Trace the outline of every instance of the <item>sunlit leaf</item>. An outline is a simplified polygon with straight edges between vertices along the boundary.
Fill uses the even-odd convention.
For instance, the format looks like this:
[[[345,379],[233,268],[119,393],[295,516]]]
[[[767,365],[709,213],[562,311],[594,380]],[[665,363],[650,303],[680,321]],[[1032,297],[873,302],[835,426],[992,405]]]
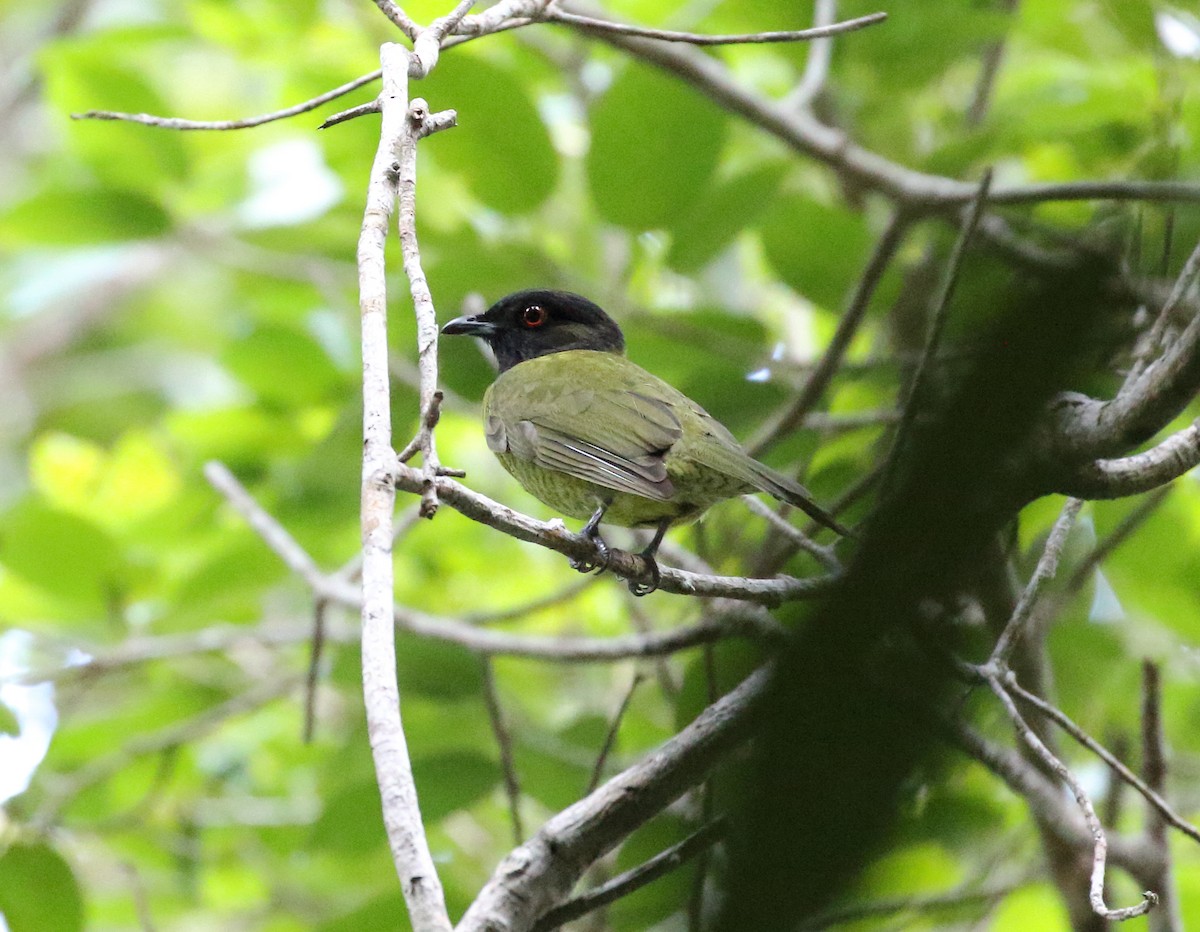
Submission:
[[[16,842],[0,855],[0,910],[10,932],[72,932],[83,928],[83,905],[82,896],[73,872],[61,855],[48,844],[36,842]],[[46,895],[52,889],[53,895]]]
[[[706,192],[728,132],[728,118],[715,105],[683,83],[641,65],[630,65],[624,70],[591,113],[592,143],[587,156],[588,181],[593,200],[604,219],[636,230],[672,225],[679,216],[695,208]]]

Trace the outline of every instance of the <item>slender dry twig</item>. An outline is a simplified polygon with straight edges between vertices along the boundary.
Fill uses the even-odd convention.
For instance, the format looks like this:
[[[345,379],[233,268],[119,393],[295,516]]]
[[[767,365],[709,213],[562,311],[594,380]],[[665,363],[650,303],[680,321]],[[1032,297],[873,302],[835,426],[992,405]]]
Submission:
[[[392,0],[374,0],[376,5],[392,23],[398,27],[407,37],[411,41],[415,41],[420,31],[420,26],[408,16],[406,12]]]
[[[599,558],[594,542],[582,535],[569,532],[560,520],[541,522],[508,508],[446,477],[439,477],[435,481],[438,498],[471,519],[501,531],[516,539],[531,542],[579,560],[595,560]],[[767,605],[777,605],[787,601],[814,598],[827,593],[839,577],[832,575],[800,579],[782,576],[765,579],[717,576],[689,572],[660,564],[660,591],[687,595],[730,598]],[[650,582],[644,563],[640,556],[610,547],[608,571],[623,579]],[[425,490],[425,480],[422,472],[400,464],[395,471],[396,488],[420,494]]]
[[[512,737],[506,722],[500,702],[491,658],[485,655],[480,658],[483,683],[483,694],[491,726],[497,742],[513,831],[514,844],[519,845],[524,841],[524,831],[520,808],[521,789],[514,758]]]
[[[854,293],[819,363],[810,373],[799,393],[789,406],[756,437],[746,445],[749,452],[756,457],[799,426],[820,398],[839,368],[852,340],[864,318],[866,311],[887,267],[902,244],[909,225],[909,218],[902,210],[895,210],[892,215],[856,286]]]
[[[841,562],[834,553],[832,548],[823,546],[817,543],[789,522],[768,505],[752,495],[747,495],[742,497],[749,509],[766,520],[798,549],[810,554],[832,573],[840,573],[843,568]]]
[[[316,710],[316,697],[319,680],[320,664],[325,640],[327,601],[323,599],[317,599],[314,604],[314,618],[313,622],[310,657],[305,684],[303,739],[304,744],[311,743],[315,728]]]
[[[928,914],[975,904],[993,904],[1019,890],[1036,882],[1038,878],[1031,878],[1003,883],[992,882],[985,885],[973,884],[946,893],[858,903],[838,910],[832,910],[811,920],[802,921],[792,932],[820,932],[824,930],[842,928],[851,923],[859,923],[865,920],[902,914],[918,917],[925,923],[932,922]]]
[[[213,731],[230,719],[259,708],[292,691],[300,683],[297,676],[276,676],[261,680],[235,693],[231,698],[196,715],[155,732],[137,735],[116,750],[90,759],[81,767],[66,777],[62,783],[46,793],[34,817],[30,820],[32,831],[41,832],[58,823],[60,812],[79,794],[121,771],[136,759],[190,744]]]
[[[1164,796],[1167,776],[1166,741],[1163,728],[1160,671],[1156,663],[1146,659],[1143,663],[1142,714],[1142,751],[1143,773],[1147,786],[1160,798]],[[1159,893],[1161,909],[1150,918],[1150,932],[1182,932],[1183,928],[1178,892],[1172,868],[1172,858],[1167,833],[1167,821],[1152,802],[1147,808],[1145,835],[1158,854],[1157,873],[1153,887]]]
[[[231,120],[207,121],[158,116],[142,113],[127,113],[99,110],[94,110],[71,115],[72,119],[82,120],[86,119],[133,122],[149,126],[182,131],[223,131],[245,129],[288,118],[313,110],[364,85],[379,79],[382,74],[381,70],[376,70],[299,104],[280,110],[247,118]]]
[[[792,148],[828,166],[853,185],[881,192],[896,205],[915,212],[939,212],[969,204],[978,191],[975,184],[908,169],[852,142],[842,130],[823,124],[805,110],[789,110],[786,105],[737,84],[721,62],[683,43],[666,43],[613,33],[596,33],[597,37],[682,78],[729,112],[762,128]],[[1159,202],[1200,202],[1200,185],[1186,182],[1104,181],[1020,185],[994,190],[989,199],[992,204],[1020,204],[1059,200],[1129,200]]]
[[[590,795],[600,783],[606,763],[614,745],[623,719],[637,688],[645,677],[636,670],[610,723],[593,767],[591,775],[583,795]]]
[[[681,866],[695,856],[708,850],[725,836],[728,827],[725,819],[719,818],[708,822],[691,835],[640,865],[615,877],[601,885],[550,910],[534,924],[533,932],[548,932],[628,895]]]
[[[1016,681],[1010,673],[1002,683],[1001,676],[990,674],[985,678],[989,686],[1000,701],[1018,734],[1040,761],[1069,787],[1075,798],[1093,840],[1093,858],[1089,898],[1094,914],[1111,921],[1123,921],[1146,914],[1158,903],[1158,896],[1152,891],[1144,891],[1142,902],[1134,906],[1116,909],[1109,908],[1104,901],[1104,884],[1108,845],[1108,840],[1090,799],[1078,778],[1055,756],[1022,716],[1007,688]]]
[[[804,72],[796,87],[785,100],[785,105],[796,110],[809,108],[824,87],[832,57],[833,36],[816,39],[810,43]],[[813,27],[824,27],[832,24],[836,20],[837,0],[816,0],[813,19]]]
[[[1164,486],[1147,495],[1143,501],[1121,521],[1109,535],[1097,544],[1080,563],[1064,587],[1068,593],[1076,593],[1089,580],[1094,569],[1152,515],[1170,494],[1173,486]]]
[[[380,48],[383,77],[380,141],[372,167],[358,251],[362,328],[364,441],[362,483],[362,668],[368,729],[389,843],[413,926],[423,932],[449,932],[451,926],[441,885],[425,836],[400,711],[395,652],[392,541],[392,518],[395,500],[394,471],[397,465],[391,441],[385,262],[384,255],[389,219],[396,201],[402,154],[407,141],[415,142],[408,100],[409,54],[402,47],[389,43]]]
[[[439,59],[440,51],[447,34],[455,29],[475,4],[476,0],[461,0],[451,12],[433,21],[428,27],[421,29],[413,42],[413,52],[410,58],[410,77],[422,78],[428,75]]]
[[[1146,337],[1141,341],[1123,385],[1130,386],[1140,378],[1152,356],[1160,350],[1164,334],[1178,306],[1195,280],[1200,276],[1200,243],[1198,243],[1186,261],[1183,268],[1174,283],[1169,295]]]
[[[448,473],[442,470],[437,456],[434,432],[440,413],[442,395],[438,388],[437,340],[439,331],[433,300],[422,265],[416,230],[416,148],[418,140],[429,134],[454,126],[457,114],[451,110],[431,114],[423,98],[416,98],[410,103],[395,169],[399,203],[399,230],[404,270],[409,282],[417,325],[418,365],[420,376],[420,401],[421,423],[417,436],[398,457],[404,463],[418,448],[422,454],[424,481],[420,514],[431,519],[439,506],[434,478]],[[460,7],[473,5],[465,2]]]
[[[1071,848],[1086,849],[1092,846],[1092,837],[1077,807],[1071,806],[1062,793],[1062,788],[1015,749],[993,742],[957,720],[941,720],[939,725],[950,741],[997,776],[1017,796],[1021,798],[1056,840]],[[1146,874],[1147,863],[1152,854],[1141,840],[1132,840],[1115,834],[1108,842],[1112,862],[1138,877]]]
[[[899,420],[901,412],[888,408],[882,408],[840,413],[812,412],[806,416],[801,425],[803,429],[823,433],[831,434],[891,424]]]
[[[910,379],[900,407],[901,414],[886,460],[883,482],[885,494],[890,484],[898,458],[903,454],[908,435],[920,404],[930,364],[936,355],[949,311],[950,301],[955,289],[967,249],[983,215],[994,174],[989,166],[983,173],[975,198],[970,204],[952,251],[931,315],[923,349]]]
[[[370,114],[379,113],[382,108],[377,99],[341,111],[325,119],[316,129],[323,130],[342,123]]]
[[[506,609],[483,612],[474,612],[463,615],[462,619],[465,623],[473,625],[495,624],[526,617],[572,601],[599,581],[597,576],[587,575],[543,597]]]
[[[988,665],[996,670],[1005,668],[1012,651],[1023,634],[1043,585],[1055,576],[1064,544],[1084,502],[1079,499],[1069,499],[1065,504],[1049,535],[1035,570],[1020,597],[988,660]]]
[[[1005,675],[1005,687],[1023,701],[1054,722],[1080,744],[1100,758],[1127,783],[1140,794],[1153,809],[1169,824],[1200,844],[1200,830],[1179,816],[1165,799],[1152,787],[1088,734],[1062,711],[1039,696],[1023,688],[1010,672]]]
[[[987,112],[1004,53],[1006,37],[1002,36],[987,44],[983,52],[979,73],[966,116],[966,124],[970,127],[976,127],[982,122]],[[1000,7],[1005,12],[1011,14],[1017,9],[1018,0],[1001,0]]]
[[[879,12],[836,23],[800,30],[714,35],[674,31],[636,26],[569,12],[551,4],[542,16],[546,21],[565,24],[590,32],[602,32],[700,46],[794,42],[821,39],[855,31],[881,22],[887,18],[887,13]]]

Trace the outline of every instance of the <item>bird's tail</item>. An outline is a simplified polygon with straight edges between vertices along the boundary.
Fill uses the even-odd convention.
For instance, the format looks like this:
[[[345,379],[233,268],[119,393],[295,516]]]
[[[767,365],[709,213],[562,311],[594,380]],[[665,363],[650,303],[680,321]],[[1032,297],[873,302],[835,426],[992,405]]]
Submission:
[[[784,475],[756,461],[752,461],[756,467],[754,471],[758,488],[779,500],[794,506],[822,525],[845,537],[854,537],[853,533],[817,504],[811,494],[804,486]]]

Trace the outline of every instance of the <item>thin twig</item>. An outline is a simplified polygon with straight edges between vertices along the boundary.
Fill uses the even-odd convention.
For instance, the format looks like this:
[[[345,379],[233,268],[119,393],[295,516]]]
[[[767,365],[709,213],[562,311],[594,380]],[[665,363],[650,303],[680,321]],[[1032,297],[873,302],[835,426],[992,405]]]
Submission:
[[[442,475],[435,480],[438,498],[469,518],[501,531],[516,539],[534,543],[578,560],[593,561],[600,559],[594,541],[582,535],[569,532],[560,520],[542,522],[508,508]],[[777,605],[787,601],[815,598],[827,593],[840,577],[833,574],[801,579],[783,576],[764,579],[710,575],[690,572],[660,564],[659,591],[685,595],[731,598],[767,605]],[[611,547],[608,552],[608,571],[622,579],[649,582],[644,562],[639,556]],[[421,471],[397,464],[395,474],[396,488],[419,494],[426,490],[426,479]]]
[[[315,109],[364,85],[379,79],[382,70],[376,70],[304,102],[285,109],[242,119],[213,121],[192,120],[180,118],[156,116],[143,113],[130,113],[96,110],[71,115],[72,119],[82,120],[86,119],[133,122],[149,126],[182,131],[224,131],[250,128],[295,116]]]
[[[632,700],[634,694],[644,677],[640,672],[635,671],[630,683],[610,723],[593,767],[589,781],[583,795],[590,795],[600,783],[606,763],[614,745],[625,714]]]
[[[1180,817],[1160,794],[1107,750],[1058,708],[1020,685],[1010,672],[1005,680],[1007,688],[1023,701],[1054,722],[1079,743],[1101,759],[1144,798],[1149,805],[1168,823],[1200,844],[1200,829]]]
[[[659,659],[718,640],[741,639],[752,641],[768,651],[778,648],[786,641],[786,630],[774,620],[718,611],[694,624],[657,631],[649,628],[627,636],[598,638],[525,635],[478,628],[454,619],[429,615],[409,608],[396,607],[394,623],[399,631],[452,644],[481,656],[506,656],[566,664],[613,663],[636,659]],[[191,632],[151,637],[136,636],[115,647],[85,646],[89,660],[35,669],[0,677],[0,684],[28,685],[45,681],[57,682],[94,677],[151,662],[208,653],[225,653],[250,643],[279,647],[312,641],[311,624],[264,624],[255,628],[221,624]],[[339,643],[359,643],[359,627],[328,618],[324,640]],[[335,581],[324,597],[345,607],[361,609],[362,599],[355,588]],[[669,679],[663,686],[673,696],[679,688]]]
[[[816,39],[810,44],[804,72],[796,87],[785,100],[785,106],[798,110],[809,108],[824,87],[832,57],[833,36]],[[813,25],[818,28],[830,25],[836,20],[837,0],[816,0],[814,8]]]
[[[656,42],[639,37],[597,32],[599,38],[682,78],[720,106],[782,140],[786,144],[828,166],[853,186],[882,192],[898,206],[920,213],[937,212],[968,204],[977,194],[977,185],[909,169],[855,143],[840,129],[823,124],[806,110],[789,110],[785,104],[738,85],[721,62],[685,44]],[[1200,184],[1171,181],[1103,181],[1020,185],[992,191],[990,199],[993,204],[1020,204],[1059,200],[1128,200],[1162,202],[1200,202]]]
[[[918,917],[923,924],[932,922],[928,914],[944,910],[958,909],[974,903],[992,904],[1027,886],[1037,882],[1038,878],[1031,878],[1005,883],[992,883],[986,886],[973,884],[946,893],[858,903],[825,913],[811,920],[802,921],[792,932],[821,932],[821,930],[840,929],[851,923],[860,923],[865,920],[902,914]]]
[[[1143,663],[1141,728],[1142,734],[1142,770],[1147,786],[1162,799],[1165,793],[1167,770],[1166,747],[1162,716],[1162,701],[1159,665],[1147,659]],[[1167,833],[1167,822],[1157,808],[1150,804],[1147,813],[1145,835],[1157,854],[1155,888],[1159,892],[1162,909],[1150,919],[1151,932],[1180,932],[1183,928],[1178,895],[1172,869],[1172,859]]]
[[[323,130],[365,115],[381,112],[381,106],[378,100],[373,100],[339,112],[325,119],[316,129]]]
[[[1055,576],[1064,544],[1084,502],[1079,499],[1069,499],[1065,504],[1049,535],[1034,572],[1019,599],[989,658],[988,665],[997,670],[1006,667],[1009,656],[1023,634],[1043,585]]]
[[[450,13],[433,21],[429,26],[421,30],[413,43],[413,53],[410,59],[410,77],[417,78],[425,77],[437,63],[441,48],[448,33],[453,32],[475,4],[476,0],[461,0]]]
[[[856,286],[855,291],[820,362],[811,372],[797,396],[784,412],[755,439],[747,444],[748,451],[756,457],[799,426],[822,395],[839,368],[853,338],[862,322],[879,282],[903,241],[909,225],[909,218],[902,210],[895,210],[892,215]]]
[[[420,31],[420,26],[408,16],[402,8],[392,0],[374,0],[376,5],[392,23],[402,31],[410,41],[415,41]]]
[[[889,408],[882,408],[842,413],[812,412],[806,416],[802,424],[803,429],[830,434],[896,423],[900,418],[900,411]]]
[[[473,625],[495,624],[527,617],[572,601],[598,582],[598,576],[586,575],[557,591],[511,608],[484,612],[474,612],[463,615],[462,619],[465,623]]]
[[[983,120],[986,115],[1005,50],[1005,36],[1002,35],[988,44],[983,52],[979,73],[966,116],[966,124],[970,127],[977,127]],[[1017,8],[1018,0],[1001,0],[1001,10],[1011,15]]]
[[[628,895],[681,866],[697,855],[708,850],[725,836],[729,826],[723,817],[708,822],[691,835],[640,865],[615,877],[601,885],[552,909],[541,917],[533,927],[533,932],[548,932]]]
[[[841,572],[843,566],[831,548],[823,546],[817,543],[789,522],[772,508],[752,495],[745,495],[743,500],[751,511],[767,520],[775,530],[779,532],[797,548],[811,555],[831,572]]]
[[[423,98],[415,98],[409,106],[396,167],[399,208],[399,230],[404,270],[409,282],[417,326],[418,366],[420,377],[420,400],[421,422],[417,437],[400,456],[401,463],[416,449],[421,450],[424,481],[420,514],[431,519],[438,509],[437,489],[434,480],[443,473],[437,455],[434,431],[439,418],[442,395],[437,388],[438,377],[437,342],[439,330],[433,300],[422,265],[416,230],[416,148],[419,138],[455,125],[456,115],[452,110],[431,114]]]
[[[252,684],[239,691],[226,701],[155,732],[137,735],[119,748],[106,754],[91,758],[51,791],[46,793],[31,823],[31,831],[44,831],[57,823],[61,812],[79,794],[119,772],[136,759],[194,743],[232,718],[262,707],[290,692],[299,684],[299,678],[294,676],[273,676]]]
[[[887,18],[887,13],[879,12],[837,23],[801,30],[712,35],[658,29],[626,24],[567,12],[556,6],[550,6],[544,15],[544,20],[573,26],[591,32],[600,32],[701,46],[794,42],[821,39],[855,31],[881,22]]]
[[[311,743],[315,729],[316,709],[316,697],[319,681],[320,664],[325,640],[327,601],[319,598],[314,602],[314,616],[312,633],[310,659],[305,684],[303,740],[305,744]]]
[[[1154,513],[1170,494],[1174,486],[1168,485],[1149,493],[1139,505],[1125,517],[1109,535],[1097,544],[1089,554],[1082,560],[1065,585],[1066,592],[1074,594],[1091,578],[1093,570],[1106,558]]]
[[[499,698],[492,660],[487,656],[482,656],[480,660],[483,682],[483,694],[491,726],[497,742],[512,825],[515,846],[522,844],[525,838],[520,808],[521,790],[514,758],[512,736],[505,721]]]
[[[885,495],[893,478],[918,409],[923,400],[922,395],[930,365],[938,350],[950,307],[950,300],[955,290],[967,249],[974,235],[985,208],[993,177],[993,170],[989,167],[984,170],[975,198],[970,204],[952,251],[930,319],[923,350],[917,362],[900,407],[900,419],[891,443],[891,448],[885,459],[889,465],[885,468],[883,480]]]
[[[1179,304],[1200,273],[1200,243],[1198,243],[1189,256],[1175,281],[1168,297],[1145,338],[1139,341],[1140,345],[1124,382],[1124,386],[1130,386],[1140,378],[1154,353],[1160,350],[1164,334]]]
[[[203,468],[204,476],[214,488],[221,493],[264,541],[283,561],[292,572],[299,576],[314,590],[320,589],[324,582],[324,574],[314,560],[281,524],[257,502],[224,464],[217,461],[209,461]]]
[[[1111,921],[1123,921],[1146,914],[1158,903],[1158,896],[1152,891],[1144,891],[1142,902],[1134,906],[1116,909],[1109,908],[1104,901],[1104,886],[1108,841],[1091,801],[1079,780],[1050,750],[1024,719],[1007,689],[1016,682],[1010,673],[1003,684],[998,674],[987,675],[987,683],[1001,703],[1020,737],[1041,762],[1070,788],[1082,813],[1093,841],[1093,857],[1089,898],[1094,914]]]

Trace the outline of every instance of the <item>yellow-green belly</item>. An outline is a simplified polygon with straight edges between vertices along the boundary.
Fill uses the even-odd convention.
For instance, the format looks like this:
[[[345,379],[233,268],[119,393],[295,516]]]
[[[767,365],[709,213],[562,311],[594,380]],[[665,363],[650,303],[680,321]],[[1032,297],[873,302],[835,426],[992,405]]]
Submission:
[[[624,492],[615,491],[565,473],[544,468],[524,458],[505,453],[496,455],[503,466],[534,497],[566,516],[581,519],[589,518],[601,503],[610,501],[603,523],[626,527],[656,526],[666,517],[679,524],[694,520],[712,505],[726,498],[752,490],[749,486],[695,463],[674,462],[668,472],[676,487],[676,495],[671,501],[659,501]]]

